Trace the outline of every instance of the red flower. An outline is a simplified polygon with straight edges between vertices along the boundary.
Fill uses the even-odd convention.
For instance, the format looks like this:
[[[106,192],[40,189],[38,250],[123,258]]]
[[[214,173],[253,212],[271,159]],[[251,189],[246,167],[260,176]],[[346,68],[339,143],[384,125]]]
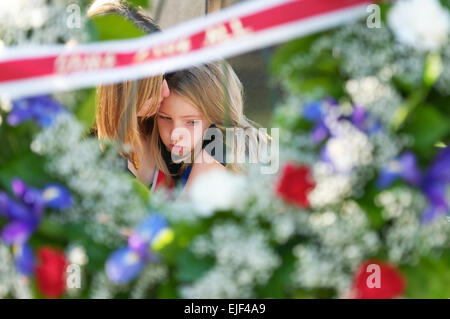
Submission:
[[[315,183],[312,178],[310,172],[309,167],[305,166],[298,166],[291,162],[284,164],[281,176],[276,186],[276,193],[282,198],[288,202],[303,208],[309,208],[309,202],[307,196],[311,190],[315,187]]]
[[[378,261],[367,261],[361,265],[356,273],[353,281],[351,297],[355,299],[391,299],[402,295],[405,289],[406,283],[400,272],[392,265]]]
[[[55,250],[49,247],[43,247],[37,251],[38,260],[38,264],[36,268],[36,278],[39,289],[45,297],[58,298],[65,292],[66,286],[65,274],[67,263],[66,259],[63,253],[57,250]]]

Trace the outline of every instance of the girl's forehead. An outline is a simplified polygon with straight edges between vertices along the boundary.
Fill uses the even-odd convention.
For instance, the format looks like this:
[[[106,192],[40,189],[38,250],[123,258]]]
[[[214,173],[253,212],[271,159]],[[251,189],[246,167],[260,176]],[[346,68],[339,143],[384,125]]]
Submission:
[[[160,108],[159,112],[165,114],[179,117],[192,116],[202,116],[202,112],[192,105],[188,99],[176,93],[171,92],[169,96],[164,100]]]

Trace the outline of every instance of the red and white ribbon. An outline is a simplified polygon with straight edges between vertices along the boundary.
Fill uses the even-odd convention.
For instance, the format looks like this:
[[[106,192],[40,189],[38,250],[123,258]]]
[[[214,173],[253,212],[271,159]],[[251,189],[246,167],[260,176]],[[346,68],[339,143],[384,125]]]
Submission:
[[[363,16],[370,1],[364,0],[260,0],[241,3],[215,13],[179,25],[166,31],[134,39],[83,44],[71,46],[61,45],[7,48],[0,52],[0,94],[7,94],[10,98],[93,86],[147,77],[184,68],[198,64],[232,56],[330,28]]]

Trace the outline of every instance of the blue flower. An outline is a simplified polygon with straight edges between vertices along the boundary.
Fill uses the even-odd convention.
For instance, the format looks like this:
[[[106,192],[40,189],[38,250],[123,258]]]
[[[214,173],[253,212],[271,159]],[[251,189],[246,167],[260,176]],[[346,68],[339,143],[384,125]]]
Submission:
[[[65,108],[59,103],[53,99],[48,95],[37,96],[18,99],[13,101],[13,107],[7,118],[8,125],[16,126],[25,121],[33,120],[42,127],[47,127],[51,125],[56,117],[61,113],[65,112]]]
[[[146,263],[159,261],[159,257],[151,251],[152,244],[154,243],[156,238],[168,228],[167,222],[163,216],[157,213],[153,213],[142,221],[138,226],[133,234],[128,238],[128,245],[119,249],[110,256],[105,266],[107,274],[110,280],[116,283],[121,284],[131,281],[141,272]]]
[[[29,276],[33,274],[35,263],[35,259],[33,251],[31,247],[27,242],[23,244],[14,244],[13,249],[14,259],[16,267],[20,273],[26,276]]]
[[[59,184],[55,183],[48,183],[42,190],[42,198],[45,205],[54,209],[59,210],[64,210],[68,208],[72,205],[72,200],[70,192],[63,186]]]
[[[400,178],[410,183],[410,184],[418,186],[420,184],[422,176],[420,171],[417,166],[416,162],[416,158],[414,154],[410,152],[407,152],[399,157],[393,159],[384,167],[382,169],[380,173],[376,184],[379,189],[383,189],[388,187],[395,181]]]
[[[428,206],[422,215],[421,221],[424,223],[430,222],[439,216],[447,214],[450,212],[450,200],[448,195],[450,186],[450,147],[447,147],[441,151],[433,162],[422,181],[421,188],[427,198],[429,203]]]
[[[160,232],[164,229],[168,227],[167,223],[164,217],[157,213],[153,213],[142,221],[137,228],[135,232],[135,235],[140,237],[143,242],[150,244]]]
[[[307,104],[306,104],[302,111],[302,116],[307,120],[311,122],[316,122],[320,121],[323,117],[324,115],[324,111],[322,107],[322,102],[320,101],[314,101]]]
[[[312,141],[316,144],[320,143],[329,137],[334,135],[330,129],[327,125],[325,121],[326,115],[336,109],[338,105],[337,101],[332,98],[326,98],[320,101],[313,101],[306,104],[302,111],[302,117],[308,121],[314,123],[314,127],[310,133],[310,137]],[[338,117],[338,120],[342,120],[347,118],[342,115]]]
[[[145,264],[145,260],[141,255],[136,252],[132,250],[127,246],[121,248],[112,254],[108,259],[106,263],[106,272],[109,279],[115,283],[120,284],[126,283],[132,280],[139,275]]]

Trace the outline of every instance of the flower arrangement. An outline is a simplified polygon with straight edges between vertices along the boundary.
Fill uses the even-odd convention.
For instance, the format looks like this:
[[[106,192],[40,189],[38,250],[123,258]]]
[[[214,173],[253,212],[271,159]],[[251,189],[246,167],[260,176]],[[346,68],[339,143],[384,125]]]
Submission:
[[[115,144],[109,144],[101,151],[97,139],[89,135],[88,127],[92,124],[92,92],[77,92],[71,104],[67,96],[47,95],[12,101],[2,100],[0,112],[0,136],[2,148],[0,160],[0,297],[33,298],[415,298],[449,298],[450,239],[450,163],[448,106],[450,58],[448,23],[448,5],[437,1],[408,0],[381,5],[383,24],[381,28],[369,28],[361,21],[282,45],[272,59],[273,79],[283,85],[285,97],[277,107],[272,126],[280,129],[280,170],[275,174],[261,174],[258,166],[249,165],[247,176],[213,172],[195,181],[188,198],[173,202],[162,189],[150,194],[147,188],[124,172]],[[67,265],[78,265],[82,271],[80,287],[67,287]],[[431,31],[419,21],[430,16],[438,22]],[[404,5],[424,18],[410,21]],[[206,200],[203,191],[206,183],[209,191]]]

